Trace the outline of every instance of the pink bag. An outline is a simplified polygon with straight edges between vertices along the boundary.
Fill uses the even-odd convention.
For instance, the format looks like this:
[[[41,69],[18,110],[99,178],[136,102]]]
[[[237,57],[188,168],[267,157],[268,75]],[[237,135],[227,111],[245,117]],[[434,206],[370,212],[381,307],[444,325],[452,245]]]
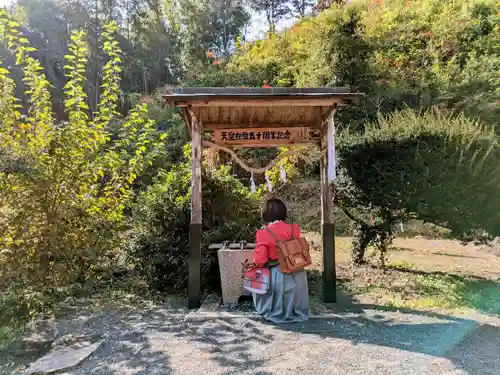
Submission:
[[[243,287],[253,293],[260,294],[266,294],[269,288],[271,277],[271,273],[269,268],[261,267],[252,267],[247,269],[243,273]]]

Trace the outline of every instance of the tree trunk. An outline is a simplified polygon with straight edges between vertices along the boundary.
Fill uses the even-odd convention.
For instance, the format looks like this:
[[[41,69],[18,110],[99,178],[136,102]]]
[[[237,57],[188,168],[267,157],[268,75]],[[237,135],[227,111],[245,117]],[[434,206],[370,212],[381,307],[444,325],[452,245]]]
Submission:
[[[363,225],[358,225],[355,232],[355,236],[353,241],[352,260],[355,265],[360,265],[365,263],[365,254],[368,246],[375,238],[377,234],[376,230],[370,227]]]

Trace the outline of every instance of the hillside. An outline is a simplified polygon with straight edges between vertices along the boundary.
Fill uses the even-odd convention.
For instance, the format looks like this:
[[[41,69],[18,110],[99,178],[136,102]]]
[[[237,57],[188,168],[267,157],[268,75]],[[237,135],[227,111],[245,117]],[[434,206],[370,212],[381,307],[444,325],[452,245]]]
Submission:
[[[408,107],[420,110],[435,106],[464,112],[468,116],[480,119],[488,124],[497,125],[500,112],[500,16],[498,3],[493,0],[459,0],[455,1],[427,0],[355,0],[303,19],[286,31],[252,43],[239,45],[238,52],[227,61],[222,60],[211,66],[207,74],[194,83],[210,86],[239,85],[259,86],[265,83],[275,86],[350,86],[367,94],[362,105],[341,114],[340,124],[361,127],[381,114]]]

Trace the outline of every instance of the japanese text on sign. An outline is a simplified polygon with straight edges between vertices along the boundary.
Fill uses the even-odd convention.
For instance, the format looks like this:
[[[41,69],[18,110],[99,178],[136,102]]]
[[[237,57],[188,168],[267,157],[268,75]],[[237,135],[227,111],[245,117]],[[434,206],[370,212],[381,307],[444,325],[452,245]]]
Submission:
[[[319,140],[319,133],[309,128],[299,127],[301,128],[275,128],[271,129],[267,128],[226,129],[216,129],[214,132],[214,141],[216,144],[235,145],[251,147],[272,147],[277,145],[281,145],[301,143],[313,143]]]

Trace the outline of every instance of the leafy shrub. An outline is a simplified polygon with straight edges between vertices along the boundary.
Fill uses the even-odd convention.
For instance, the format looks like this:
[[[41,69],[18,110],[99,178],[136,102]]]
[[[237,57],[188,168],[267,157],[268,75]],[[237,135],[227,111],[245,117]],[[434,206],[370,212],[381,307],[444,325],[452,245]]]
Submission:
[[[298,224],[303,231],[313,231],[317,232],[321,231],[321,208],[320,179],[318,175],[306,178],[298,178],[294,179],[282,189],[279,196],[286,204],[290,214],[290,220]],[[353,232],[352,223],[337,206],[333,206],[333,221],[335,224],[335,235],[340,236],[352,236]]]
[[[137,269],[154,289],[164,291],[171,289],[177,291],[182,290],[187,285],[190,213],[190,183],[191,179],[190,158],[190,146],[185,147],[186,160],[160,175],[157,181],[141,194],[133,210],[132,218],[133,222],[132,239],[128,251],[131,260]],[[204,287],[217,289],[220,282],[216,251],[209,252],[207,248],[210,243],[220,243],[226,240],[231,241],[245,240],[249,242],[254,242],[255,231],[260,222],[258,197],[251,194],[248,188],[244,187],[241,182],[231,175],[228,167],[224,166],[211,170],[203,168],[202,182],[203,206],[203,228],[202,273]]]
[[[67,75],[64,104],[67,115],[67,122],[57,123],[53,113],[48,81],[40,62],[30,55],[34,50],[20,31],[20,25],[0,9],[0,40],[15,54],[17,64],[22,68],[29,105],[24,109],[14,95],[15,85],[7,69],[0,68],[0,158],[2,165],[0,172],[0,295],[4,292],[10,306],[14,299],[27,308],[46,305],[44,298],[73,283],[83,283],[90,279],[96,279],[103,269],[113,264],[114,252],[118,251],[119,235],[125,223],[123,211],[133,198],[133,183],[153,158],[157,149],[157,140],[154,136],[154,122],[148,119],[146,106],[138,103],[124,120],[117,115],[117,104],[120,92],[120,50],[114,37],[117,27],[114,23],[107,23],[101,33],[103,50],[108,56],[102,71],[101,97],[97,112],[90,114],[84,89],[87,60],[87,45],[84,32],[74,31],[69,46],[66,69]]]
[[[362,253],[368,244],[386,233],[392,235],[392,224],[402,219],[414,218],[435,224],[450,230],[453,237],[468,240],[483,238],[485,234],[496,236],[500,235],[500,173],[500,144],[494,131],[462,116],[454,117],[434,111],[421,114],[409,110],[393,115],[367,127],[364,136],[345,133],[339,141],[341,171],[335,185],[335,201],[361,226],[356,249]],[[363,220],[362,214],[368,211],[374,213],[376,222],[372,225]]]
[[[272,38],[242,45],[236,55],[228,62],[227,70],[231,75],[261,72],[272,85],[304,87],[313,86],[347,86],[366,94],[358,106],[339,108],[339,127],[351,126],[362,132],[366,121],[375,121],[380,113],[384,115],[407,107],[424,110],[435,105],[464,112],[468,116],[496,126],[500,112],[500,57],[497,37],[500,26],[498,1],[492,0],[354,0],[347,2],[340,1],[316,16],[304,18],[290,28]]]
[[[165,103],[159,92],[155,95],[149,96],[134,94],[129,95],[131,104],[136,105],[142,102],[147,105],[148,118],[155,121],[155,131],[152,138],[163,138],[162,146],[162,152],[156,155],[152,163],[146,165],[144,170],[134,183],[136,193],[145,189],[152,184],[158,173],[162,170],[168,170],[173,164],[177,163],[183,159],[183,146],[188,142],[189,138],[186,125],[180,112],[174,108],[166,108]]]

